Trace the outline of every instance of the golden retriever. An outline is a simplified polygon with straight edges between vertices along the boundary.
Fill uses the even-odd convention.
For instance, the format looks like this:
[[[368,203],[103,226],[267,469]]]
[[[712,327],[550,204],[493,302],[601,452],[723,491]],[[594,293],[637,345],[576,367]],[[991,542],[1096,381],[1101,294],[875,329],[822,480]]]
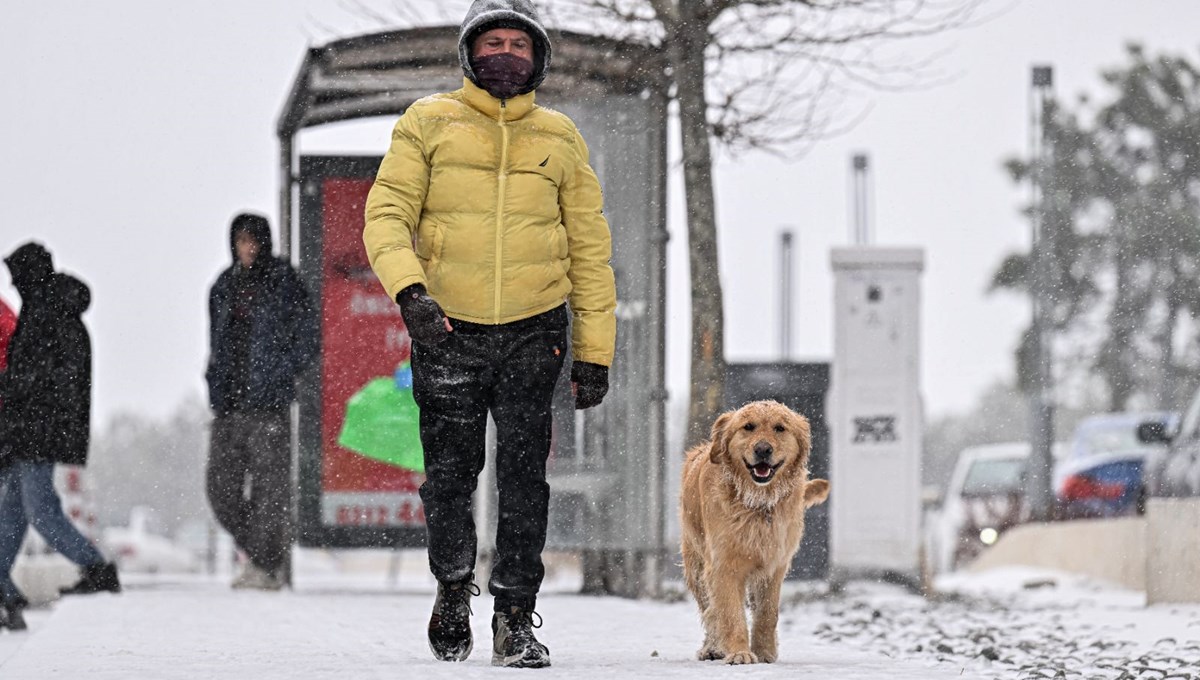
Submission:
[[[699,607],[706,637],[697,656],[703,660],[722,659],[731,664],[773,662],[778,658],[777,625],[781,586],[804,532],[804,509],[827,500],[830,484],[823,479],[809,480],[807,467],[811,445],[810,424],[805,417],[774,401],[758,401],[722,415],[713,424],[711,441],[688,450],[683,470],[680,497],[683,566],[686,582]],[[746,625],[746,602],[752,614],[752,626]]]

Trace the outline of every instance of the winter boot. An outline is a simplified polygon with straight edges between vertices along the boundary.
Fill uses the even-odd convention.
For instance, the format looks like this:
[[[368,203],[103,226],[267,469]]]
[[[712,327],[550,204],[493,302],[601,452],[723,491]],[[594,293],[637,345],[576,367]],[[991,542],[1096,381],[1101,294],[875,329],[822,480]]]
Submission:
[[[473,575],[469,575],[463,579],[455,582],[439,582],[437,594],[428,626],[428,636],[429,644],[435,658],[444,661],[465,661],[474,647],[470,623],[471,612],[470,597],[481,593],[479,587],[473,583]]]
[[[15,598],[4,601],[2,608],[0,608],[0,628],[7,628],[13,631],[22,631],[27,629],[27,625],[23,616],[23,610],[28,606],[28,602],[21,594]]]
[[[236,578],[231,582],[231,587],[236,590],[247,589],[269,591],[279,591],[284,587],[285,583],[278,570],[271,572],[261,568],[247,560]]]
[[[60,589],[60,595],[88,594],[102,592],[120,593],[121,589],[115,563],[101,563],[93,565],[88,565],[82,568],[82,579],[70,588]]]
[[[533,633],[533,628],[540,628],[542,624],[541,617],[531,610],[526,610],[513,606],[508,612],[495,612],[492,620],[493,642],[493,650],[492,665],[521,668],[539,668],[551,666],[548,648],[537,640]],[[533,620],[536,615],[537,623]]]

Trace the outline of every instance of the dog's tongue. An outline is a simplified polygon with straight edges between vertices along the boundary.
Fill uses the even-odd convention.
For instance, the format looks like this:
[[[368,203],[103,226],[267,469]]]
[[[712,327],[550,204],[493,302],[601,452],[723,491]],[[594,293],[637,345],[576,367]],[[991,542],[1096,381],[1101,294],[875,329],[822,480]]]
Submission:
[[[753,466],[753,471],[756,477],[766,477],[770,475],[772,469],[770,465],[765,463],[761,463]]]

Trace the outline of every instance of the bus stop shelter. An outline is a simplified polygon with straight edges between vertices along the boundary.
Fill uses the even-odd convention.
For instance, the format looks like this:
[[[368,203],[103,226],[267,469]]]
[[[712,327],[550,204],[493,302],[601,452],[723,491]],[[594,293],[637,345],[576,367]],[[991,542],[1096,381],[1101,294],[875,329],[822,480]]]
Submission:
[[[301,545],[331,547],[417,547],[425,544],[424,521],[417,492],[421,474],[361,456],[338,444],[349,402],[372,385],[390,379],[409,354],[408,338],[397,308],[373,277],[361,241],[364,199],[383,156],[297,155],[298,137],[307,128],[369,117],[399,117],[417,98],[462,87],[462,73],[457,60],[457,27],[426,27],[351,37],[308,49],[278,121],[281,247],[286,258],[298,251],[300,272],[321,308],[322,355],[317,367],[304,378],[299,408],[297,538]],[[665,388],[666,134],[668,86],[663,55],[654,48],[584,34],[553,32],[554,62],[536,100],[571,116],[588,142],[592,161],[605,193],[605,213],[611,225],[618,294],[618,338],[608,397],[599,408],[577,413],[573,408],[566,368],[555,403],[554,442],[548,469],[551,496],[548,550],[583,554],[586,580],[593,588],[630,595],[653,593],[659,588],[664,560],[675,551],[665,545]],[[486,472],[475,501],[484,563],[494,535],[494,481]]]

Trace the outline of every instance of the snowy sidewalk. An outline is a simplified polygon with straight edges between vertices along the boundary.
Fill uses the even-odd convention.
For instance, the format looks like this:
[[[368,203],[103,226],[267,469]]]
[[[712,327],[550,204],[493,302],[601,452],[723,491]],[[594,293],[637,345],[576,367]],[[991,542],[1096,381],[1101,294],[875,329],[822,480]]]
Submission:
[[[423,638],[431,593],[312,589],[281,593],[235,593],[214,582],[177,585],[130,587],[121,596],[99,595],[58,601],[51,613],[33,612],[28,635],[0,634],[0,678],[7,680],[41,680],[52,678],[110,680],[231,678],[313,680],[317,679],[494,678],[520,673],[575,679],[740,676],[790,678],[936,679],[961,677],[956,667],[933,668],[929,659],[903,663],[876,653],[823,642],[812,634],[813,622],[787,616],[781,628],[781,659],[777,664],[732,669],[723,664],[692,660],[702,636],[691,602],[669,604],[557,594],[546,595],[539,604],[546,623],[539,635],[552,651],[553,667],[543,672],[491,668],[489,643],[490,597],[475,599],[476,650],[464,665],[433,661]]]
[[[1061,576],[1055,586],[1029,590],[1023,587],[1038,575],[1014,573],[952,579],[945,584],[960,594],[932,602],[884,585],[853,583],[841,597],[816,597],[803,589],[789,597],[780,621],[780,662],[732,669],[720,663],[692,660],[702,634],[692,602],[665,603],[547,593],[538,602],[546,623],[538,635],[550,647],[554,666],[542,672],[491,668],[488,624],[492,599],[486,596],[474,599],[476,648],[468,663],[450,664],[433,661],[423,636],[433,589],[418,584],[396,589],[357,579],[302,581],[296,591],[283,593],[231,592],[225,584],[209,580],[132,583],[124,594],[67,598],[47,610],[30,611],[31,630],[25,634],[0,633],[0,679],[9,680],[60,678],[99,680],[239,679],[313,679],[497,678],[519,673],[577,679],[737,677],[887,680],[932,680],[956,678],[1200,678],[1200,606],[1144,608],[1138,593],[1113,590]]]

